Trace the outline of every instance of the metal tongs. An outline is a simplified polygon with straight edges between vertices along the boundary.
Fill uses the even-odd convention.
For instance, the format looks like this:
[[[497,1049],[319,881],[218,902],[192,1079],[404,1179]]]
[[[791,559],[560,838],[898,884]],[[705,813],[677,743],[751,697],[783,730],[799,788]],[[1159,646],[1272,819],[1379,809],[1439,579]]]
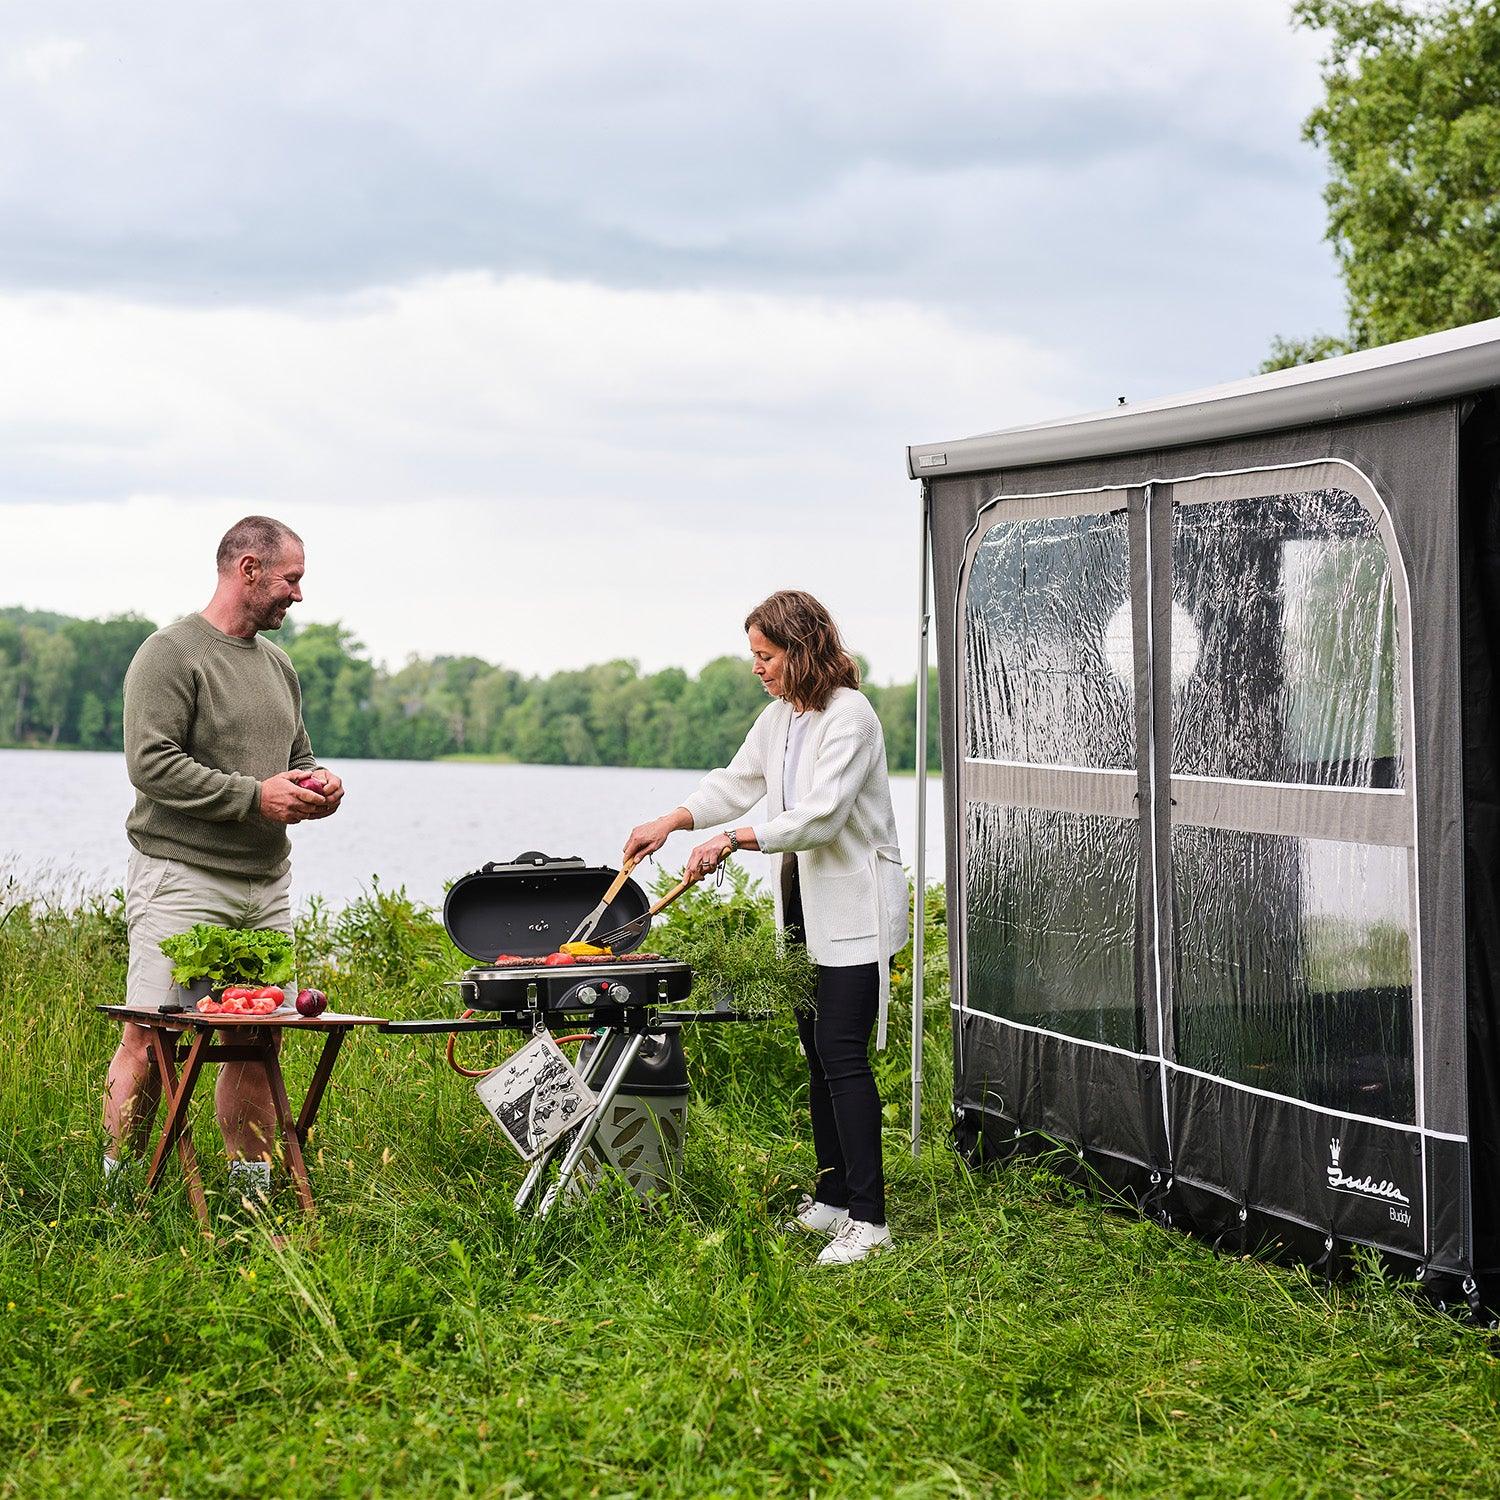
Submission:
[[[601,936],[596,940],[599,946],[613,947],[622,939],[635,937],[638,931],[649,926],[651,920],[698,881],[685,875],[670,891],[656,902],[644,913],[612,931]]]

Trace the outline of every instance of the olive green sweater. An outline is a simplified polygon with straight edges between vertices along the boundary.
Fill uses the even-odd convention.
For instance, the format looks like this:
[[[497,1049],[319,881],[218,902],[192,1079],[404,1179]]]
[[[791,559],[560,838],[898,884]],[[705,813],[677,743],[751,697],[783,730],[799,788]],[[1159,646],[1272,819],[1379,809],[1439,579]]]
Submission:
[[[275,878],[285,871],[291,850],[285,825],[264,818],[259,809],[260,781],[291,768],[310,769],[316,764],[302,719],[299,678],[285,651],[258,636],[247,639],[224,634],[195,613],[155,632],[140,646],[128,670],[124,687],[124,736],[128,773],[138,795],[126,826],[131,844],[146,854],[255,878]]]

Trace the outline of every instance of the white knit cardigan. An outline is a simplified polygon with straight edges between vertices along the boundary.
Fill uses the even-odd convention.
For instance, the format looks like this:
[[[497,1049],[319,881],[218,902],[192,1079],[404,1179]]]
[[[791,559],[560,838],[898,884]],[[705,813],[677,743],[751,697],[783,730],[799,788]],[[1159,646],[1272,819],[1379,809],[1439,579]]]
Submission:
[[[781,868],[788,853],[798,854],[807,950],[814,963],[835,967],[877,962],[880,976],[877,1047],[885,1047],[889,1001],[889,959],[904,946],[908,936],[907,885],[897,841],[881,725],[868,699],[855,689],[839,688],[823,711],[811,711],[796,778],[796,806],[784,809],[783,764],[792,709],[783,699],[766,706],[728,766],[710,773],[684,803],[696,830],[742,818],[764,796],[769,819],[756,830],[761,849],[773,857],[773,895],[778,929],[783,924]]]

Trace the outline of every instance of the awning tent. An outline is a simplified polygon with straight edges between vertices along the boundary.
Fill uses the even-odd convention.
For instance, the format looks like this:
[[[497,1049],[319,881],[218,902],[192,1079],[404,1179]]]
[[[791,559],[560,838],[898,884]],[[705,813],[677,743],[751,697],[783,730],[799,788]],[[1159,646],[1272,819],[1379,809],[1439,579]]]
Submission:
[[[908,451],[930,527],[944,774],[958,1143],[978,1155],[1058,1145],[1146,1211],[1240,1250],[1274,1239],[1308,1259],[1333,1264],[1350,1245],[1372,1246],[1446,1298],[1480,1303],[1500,1268],[1500,1063],[1495,1032],[1500,967],[1500,517],[1500,320],[1171,400]]]

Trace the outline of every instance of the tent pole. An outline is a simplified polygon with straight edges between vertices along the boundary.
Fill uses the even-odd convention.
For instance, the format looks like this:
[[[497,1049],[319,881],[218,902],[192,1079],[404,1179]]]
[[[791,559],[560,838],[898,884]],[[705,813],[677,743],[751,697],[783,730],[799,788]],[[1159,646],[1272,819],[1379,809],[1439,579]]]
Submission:
[[[913,980],[911,1062],[911,1147],[914,1158],[920,1153],[922,1100],[925,969],[925,922],[928,696],[929,627],[930,623],[929,582],[931,539],[929,482],[922,481],[920,563],[919,653],[916,684],[916,740],[915,744],[916,836],[913,918]]]

